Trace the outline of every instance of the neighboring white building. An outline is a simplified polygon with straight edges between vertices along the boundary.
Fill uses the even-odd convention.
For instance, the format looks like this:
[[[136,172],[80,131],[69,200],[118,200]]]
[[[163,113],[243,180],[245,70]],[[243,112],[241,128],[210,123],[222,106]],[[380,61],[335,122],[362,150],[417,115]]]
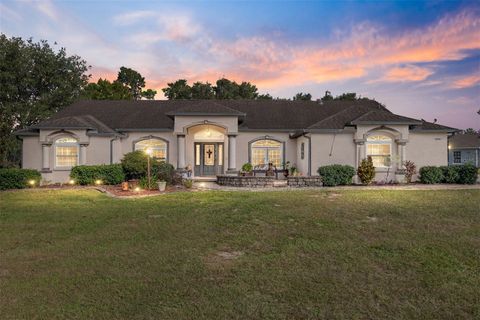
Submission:
[[[394,114],[375,101],[335,101],[324,103],[310,101],[194,100],[152,101],[112,101],[89,100],[78,102],[57,113],[49,119],[31,127],[15,132],[23,141],[23,167],[41,170],[44,179],[53,182],[67,182],[71,166],[118,163],[126,153],[139,149],[152,148],[154,157],[167,161],[180,169],[191,167],[195,177],[238,172],[243,164],[249,162],[258,167],[264,167],[270,162],[279,168],[287,161],[295,165],[302,175],[316,175],[318,167],[330,164],[346,164],[357,167],[361,160],[370,155],[373,159],[377,174],[376,179],[395,180],[395,175],[402,167],[401,163],[406,160],[414,161],[418,168],[428,165],[448,165],[448,137],[455,129]]]

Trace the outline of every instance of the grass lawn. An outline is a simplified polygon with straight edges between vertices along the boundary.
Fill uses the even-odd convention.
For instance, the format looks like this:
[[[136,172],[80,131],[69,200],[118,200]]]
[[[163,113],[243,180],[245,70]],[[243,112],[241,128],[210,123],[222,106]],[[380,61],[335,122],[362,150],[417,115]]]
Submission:
[[[0,318],[6,319],[287,319],[480,319],[480,190],[430,191],[376,191],[213,192],[179,193],[133,200],[112,199],[93,190],[35,191],[0,192]]]

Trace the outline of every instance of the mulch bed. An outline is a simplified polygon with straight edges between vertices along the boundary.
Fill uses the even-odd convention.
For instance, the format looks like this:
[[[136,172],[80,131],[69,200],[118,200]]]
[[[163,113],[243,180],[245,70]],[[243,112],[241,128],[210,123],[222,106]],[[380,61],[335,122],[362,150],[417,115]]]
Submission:
[[[166,187],[165,191],[161,192],[158,190],[143,190],[137,191],[130,189],[127,191],[123,191],[120,185],[105,185],[98,188],[103,189],[107,192],[116,197],[135,197],[159,195],[168,193],[179,192],[187,192],[192,190],[180,185],[170,186]]]

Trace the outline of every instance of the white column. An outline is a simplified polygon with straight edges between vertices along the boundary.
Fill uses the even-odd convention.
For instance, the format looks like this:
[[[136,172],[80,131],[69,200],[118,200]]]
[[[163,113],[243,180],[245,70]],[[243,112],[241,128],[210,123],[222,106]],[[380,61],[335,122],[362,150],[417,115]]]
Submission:
[[[228,148],[229,152],[228,163],[228,171],[236,171],[236,135],[228,135]]]
[[[185,135],[181,134],[180,134],[178,135],[177,136],[177,151],[178,149],[177,156],[177,169],[184,169],[186,166],[185,161],[186,163],[185,154],[186,156],[185,149]]]
[[[49,160],[50,150],[51,144],[42,144],[42,170],[50,170],[50,164]]]
[[[80,144],[79,155],[79,165],[85,165],[86,163],[86,151],[87,145],[85,144]]]

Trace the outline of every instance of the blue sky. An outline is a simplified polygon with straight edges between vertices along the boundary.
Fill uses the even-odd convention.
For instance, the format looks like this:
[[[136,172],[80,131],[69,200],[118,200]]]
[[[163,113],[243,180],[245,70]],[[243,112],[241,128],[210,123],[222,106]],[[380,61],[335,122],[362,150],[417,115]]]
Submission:
[[[290,97],[299,91],[308,91],[316,98],[322,96],[327,89],[334,94],[353,92],[376,99],[396,113],[432,121],[435,117],[440,123],[461,128],[472,127],[480,129],[480,117],[475,113],[480,107],[480,5],[478,1],[347,1],[173,1],[12,1],[0,0],[0,31],[10,36],[32,37],[36,40],[45,39],[67,48],[68,53],[81,55],[91,65],[92,81],[100,77],[114,79],[120,66],[124,65],[138,70],[146,77],[148,86],[158,89],[157,99],[164,98],[160,90],[168,82],[183,78],[193,81],[214,81],[223,76],[238,81],[250,81],[256,84],[261,92],[270,92],[273,96]]]

